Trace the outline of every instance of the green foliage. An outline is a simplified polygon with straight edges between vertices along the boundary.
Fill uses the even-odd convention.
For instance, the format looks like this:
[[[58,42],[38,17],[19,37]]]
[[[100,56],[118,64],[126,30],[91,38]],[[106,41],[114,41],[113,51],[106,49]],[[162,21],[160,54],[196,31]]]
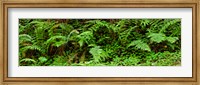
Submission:
[[[95,62],[99,62],[100,61],[105,60],[106,57],[108,57],[107,53],[102,49],[100,49],[100,46],[96,46],[92,48],[91,48],[89,52],[91,54],[92,54],[93,57]]]
[[[140,40],[134,40],[136,41],[132,41],[127,47],[134,46],[138,49],[149,51],[151,51],[151,50],[147,43],[145,43]]]
[[[36,62],[34,59],[26,58],[20,60],[20,65],[26,66],[30,65],[34,65]]]
[[[154,42],[159,43],[163,41],[164,41],[166,36],[164,34],[160,33],[149,33],[151,34],[147,37],[150,37],[150,40]]]
[[[19,19],[19,65],[22,66],[174,66],[181,65],[181,19]]]
[[[178,37],[166,37],[166,40],[171,43],[175,43],[178,39]]]
[[[42,63],[46,62],[48,59],[45,57],[39,57],[38,60]]]
[[[35,45],[29,45],[31,46],[26,46],[20,49],[23,54],[24,52],[26,56],[27,52],[27,51],[31,50],[32,51],[36,51],[43,52],[43,51],[39,46]],[[25,56],[24,55],[24,57],[25,57]]]
[[[154,42],[159,43],[166,40],[170,42],[171,43],[177,42],[175,41],[178,40],[178,37],[166,37],[165,34],[161,33],[149,33],[151,34],[147,37],[150,37],[150,40]]]
[[[53,66],[60,66],[67,65],[67,62],[66,57],[62,56],[56,56],[52,59],[54,60],[52,64],[50,65]]]
[[[129,55],[131,56],[116,57],[113,59],[113,62],[111,62],[111,65],[116,66],[132,66],[132,65],[136,66],[140,63],[138,62],[141,62],[141,59],[134,54]]]
[[[23,46],[31,45],[33,43],[33,39],[30,35],[26,34],[20,34],[19,37],[19,41],[20,39],[19,44],[20,47]]]
[[[64,36],[52,36],[52,37],[48,39],[45,43],[45,45],[46,43],[49,48],[49,44],[50,45],[58,47],[66,43],[66,37]]]
[[[81,48],[83,46],[85,42],[87,44],[93,43],[92,39],[93,41],[93,33],[90,31],[86,31],[84,32],[83,32],[76,37],[80,40],[78,42]]]
[[[147,59],[145,59],[147,63],[142,65],[148,65],[153,66],[157,65],[155,66],[169,66],[167,65],[172,66],[177,65],[181,65],[181,60],[180,62],[181,56],[181,52],[180,51],[173,53],[168,52],[170,51],[166,51],[162,53],[161,52],[155,53],[157,54],[153,53],[152,53],[145,58]],[[167,59],[166,57],[167,55]]]

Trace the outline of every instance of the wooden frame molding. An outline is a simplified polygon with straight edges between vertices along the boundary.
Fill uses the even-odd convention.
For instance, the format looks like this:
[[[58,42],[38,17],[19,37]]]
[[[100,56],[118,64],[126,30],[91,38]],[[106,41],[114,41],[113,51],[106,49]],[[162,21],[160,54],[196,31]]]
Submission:
[[[51,85],[60,84],[70,84],[74,85],[76,84],[97,85],[106,84],[110,85],[115,84],[126,84],[153,85],[170,85],[168,84],[177,85],[200,85],[200,53],[197,51],[200,51],[200,35],[199,24],[198,24],[200,19],[199,16],[200,16],[199,11],[200,0],[146,0],[94,0],[76,0],[78,1],[72,0],[2,0],[4,1],[0,1],[1,5],[1,17],[2,19],[0,23],[0,48],[0,61],[0,85],[2,84],[6,85],[10,84],[19,85],[23,85],[42,84],[40,85],[47,84]],[[156,78],[150,77],[140,77],[122,78],[116,77],[118,78],[112,78],[108,77],[102,78],[74,78],[76,77],[70,78],[69,77],[63,78],[40,78],[42,77],[34,78],[24,78],[8,77],[8,8],[82,8],[80,7],[87,8],[192,8],[192,22],[193,20],[192,27],[192,51],[193,49],[192,56],[192,77],[172,77],[168,78],[154,77]]]

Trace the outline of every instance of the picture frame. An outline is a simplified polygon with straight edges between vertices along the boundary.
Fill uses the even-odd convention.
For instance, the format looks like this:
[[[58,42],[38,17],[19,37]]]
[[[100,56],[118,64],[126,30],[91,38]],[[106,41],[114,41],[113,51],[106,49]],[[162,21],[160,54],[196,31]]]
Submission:
[[[199,33],[200,31],[198,30],[199,26],[198,24],[199,22],[199,7],[200,1],[198,0],[165,0],[161,1],[157,0],[127,0],[123,1],[119,0],[112,0],[108,1],[104,0],[89,0],[85,1],[79,0],[76,1],[72,0],[64,1],[66,0],[57,0],[59,1],[51,0],[44,0],[40,1],[34,0],[5,0],[1,1],[1,17],[4,19],[0,21],[2,25],[1,28],[1,38],[0,38],[2,41],[0,42],[2,47],[0,52],[1,56],[0,62],[1,74],[1,84],[10,85],[8,84],[13,84],[17,85],[24,84],[24,85],[29,84],[29,85],[34,84],[71,84],[97,84],[95,85],[104,84],[126,84],[153,85],[159,85],[161,84],[166,85],[170,84],[175,85],[198,85],[200,80],[199,75],[200,77],[200,67],[199,69],[200,64],[200,60],[198,51],[199,45]],[[25,77],[16,78],[18,77],[11,77],[13,78],[8,77],[8,23],[8,8],[192,8],[192,62],[192,77],[159,77],[126,77],[128,78],[120,77],[100,77],[102,78],[94,77],[89,77],[91,78],[85,77],[59,77],[44,77],[46,78],[38,77],[31,78]]]

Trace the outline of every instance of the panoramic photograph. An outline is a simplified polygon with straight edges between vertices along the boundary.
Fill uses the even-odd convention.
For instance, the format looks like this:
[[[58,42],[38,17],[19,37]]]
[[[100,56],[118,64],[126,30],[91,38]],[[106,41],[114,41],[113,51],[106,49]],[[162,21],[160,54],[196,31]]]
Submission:
[[[19,66],[181,66],[181,19],[19,19],[19,56]]]

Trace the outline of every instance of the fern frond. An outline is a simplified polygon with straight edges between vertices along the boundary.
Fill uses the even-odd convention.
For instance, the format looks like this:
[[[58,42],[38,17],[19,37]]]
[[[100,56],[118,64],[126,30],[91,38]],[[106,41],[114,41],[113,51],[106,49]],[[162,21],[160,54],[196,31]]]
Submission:
[[[106,59],[108,56],[108,54],[102,49],[100,49],[100,46],[96,46],[92,48],[91,48],[89,52],[91,54],[92,54],[93,57],[95,62],[99,62]]]
[[[40,21],[33,21],[29,24],[32,25],[33,25],[34,29],[34,34],[36,39],[38,43],[44,42],[45,37],[49,35],[47,33],[46,35],[46,30],[50,30],[48,29],[55,23],[51,23]]]
[[[123,19],[119,21],[118,21],[116,25],[114,26],[111,25],[110,27],[114,33],[119,32],[120,32],[123,27],[125,26],[126,22],[126,21],[127,20]],[[108,24],[108,26],[109,26],[109,25]]]
[[[20,23],[19,26],[19,33],[23,33],[25,29],[25,26],[22,26]]]
[[[178,37],[166,37],[166,40],[171,43],[173,43],[177,41],[178,39]]]
[[[150,24],[150,29],[147,29],[150,33],[159,32],[159,31],[161,27],[159,26],[162,26],[163,22],[163,20],[161,19],[153,19],[152,22],[148,23]]]
[[[42,63],[46,62],[48,59],[46,57],[42,57],[42,56],[37,59]]]
[[[26,34],[20,34],[19,37],[19,43],[21,44],[25,42],[31,42],[32,44],[32,37],[30,35]]]
[[[116,27],[123,27],[125,25],[126,19],[121,19],[123,20],[118,21],[116,25]]]
[[[131,34],[132,31],[136,28],[138,27],[136,26],[132,27],[130,27],[130,28],[124,31],[119,34],[120,35],[119,38],[121,40],[125,40],[126,41]]]
[[[35,29],[35,33],[37,41],[38,40],[44,40],[44,36],[45,32],[44,34],[45,30],[43,27],[39,27]]]
[[[55,35],[54,30],[60,26],[60,24],[57,24],[53,26],[48,30],[49,36],[56,36],[56,33]]]
[[[68,42],[67,41],[66,39],[68,39],[64,36],[52,36],[52,37],[48,39],[45,43],[47,46],[48,48],[49,46],[49,45],[53,44],[53,46],[59,47],[60,46]]]
[[[68,36],[67,34],[67,42],[70,41],[71,38],[69,38],[73,35],[75,37],[77,36],[72,34],[79,34],[79,31],[77,30],[72,30],[69,34]]]
[[[58,41],[60,42],[56,42],[51,45],[58,47],[59,47],[65,44],[67,42],[65,41]]]
[[[62,33],[64,36],[67,35],[74,29],[72,25],[64,23],[61,23],[59,27],[62,29]]]
[[[149,37],[151,41],[158,43],[159,43],[165,40],[166,37],[165,34],[161,33],[150,33],[148,37]]]
[[[167,41],[166,40],[171,43],[173,43],[177,41],[178,39],[178,37],[168,37],[164,35],[166,34],[160,33],[149,33],[151,34],[147,37],[150,37],[150,40],[154,42],[159,43],[163,41]]]
[[[40,51],[38,52],[44,53],[44,50],[40,49],[42,48],[36,45],[28,45],[30,46],[26,46],[20,49],[21,53],[25,54],[22,56],[26,57],[24,56],[26,55],[28,50],[34,51],[35,50]]]
[[[161,33],[165,31],[168,27],[177,23],[181,21],[180,19],[174,19],[172,20],[166,20],[163,22],[162,27],[159,33]]]
[[[92,42],[93,41],[90,41],[94,39],[93,34],[94,33],[90,31],[86,31],[82,33],[77,36],[77,38],[80,40],[78,42],[81,47],[82,47],[84,43],[87,43],[88,44]]]
[[[20,64],[22,62],[26,62],[35,63],[37,62],[33,59],[27,58],[20,60]]]
[[[134,40],[136,41],[132,41],[127,47],[127,48],[131,46],[134,46],[138,49],[149,51],[151,51],[151,50],[148,44],[143,42],[142,40]]]
[[[149,19],[141,19],[140,22],[141,26],[145,27],[150,24],[151,20]]]
[[[85,22],[91,25],[92,25],[89,30],[95,32],[101,28],[99,27],[105,27],[109,29],[110,30],[109,28],[111,28],[111,24],[110,26],[109,23],[105,21],[97,20],[92,20]]]

